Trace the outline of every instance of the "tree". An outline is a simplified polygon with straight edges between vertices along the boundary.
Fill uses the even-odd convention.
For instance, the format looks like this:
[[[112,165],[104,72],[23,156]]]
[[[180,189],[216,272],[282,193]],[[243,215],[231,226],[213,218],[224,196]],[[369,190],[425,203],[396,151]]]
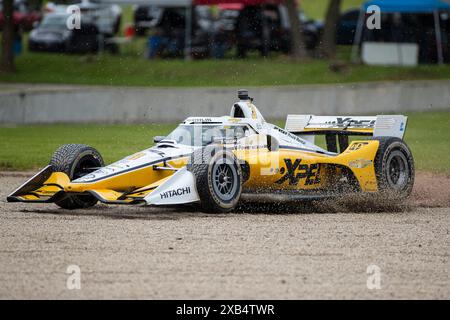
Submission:
[[[321,52],[324,57],[331,59],[335,58],[336,54],[336,30],[340,15],[341,0],[330,0],[326,15],[323,37],[322,39]]]
[[[291,50],[291,55],[295,58],[299,59],[300,58],[306,58],[307,54],[304,43],[301,24],[300,24],[297,7],[295,0],[286,0],[286,5],[288,12],[289,19],[291,27],[291,35],[292,39]]]
[[[0,71],[4,73],[11,73],[15,71],[14,59],[13,50],[14,34],[13,11],[13,0],[2,0],[3,8],[3,14],[4,18],[2,40],[2,51],[1,58]]]

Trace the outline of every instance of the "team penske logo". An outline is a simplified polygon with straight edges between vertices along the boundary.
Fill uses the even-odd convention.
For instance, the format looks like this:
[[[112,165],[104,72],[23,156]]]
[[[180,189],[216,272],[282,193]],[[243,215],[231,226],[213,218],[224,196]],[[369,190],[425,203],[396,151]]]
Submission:
[[[183,187],[185,188],[180,188],[172,190],[171,190],[161,193],[160,194],[161,199],[166,199],[171,198],[175,196],[180,196],[191,193],[191,191],[190,187]]]
[[[278,180],[274,183],[282,184],[288,181],[290,185],[294,186],[299,184],[300,180],[305,179],[304,184],[307,185],[314,185],[320,183],[320,164],[302,164],[302,159],[297,159],[294,161],[290,159],[284,159],[286,167],[280,168],[280,173],[284,175]]]

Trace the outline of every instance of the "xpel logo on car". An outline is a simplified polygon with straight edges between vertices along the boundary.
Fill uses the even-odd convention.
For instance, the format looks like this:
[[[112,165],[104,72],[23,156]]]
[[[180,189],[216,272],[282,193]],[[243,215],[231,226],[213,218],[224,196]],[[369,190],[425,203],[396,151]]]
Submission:
[[[283,159],[286,165],[286,169],[285,167],[280,168],[280,173],[284,175],[278,180],[274,183],[282,184],[286,181],[289,181],[289,185],[297,185],[301,179],[306,178],[305,185],[311,185],[320,183],[320,168],[319,164],[310,164],[312,165],[305,164],[301,164],[302,159],[296,159],[293,163],[291,159]]]

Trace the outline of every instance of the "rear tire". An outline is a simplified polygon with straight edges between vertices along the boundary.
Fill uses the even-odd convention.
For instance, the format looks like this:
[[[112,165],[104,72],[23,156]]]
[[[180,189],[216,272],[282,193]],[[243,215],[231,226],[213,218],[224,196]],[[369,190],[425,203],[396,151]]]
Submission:
[[[232,152],[220,148],[217,150],[211,147],[195,150],[187,166],[188,170],[193,173],[195,178],[197,191],[200,197],[201,207],[203,211],[215,213],[224,213],[232,211],[238,205],[242,191],[242,186],[243,180],[242,171],[237,159]]]
[[[71,181],[79,178],[91,172],[92,168],[103,167],[104,165],[103,159],[99,152],[95,149],[86,145],[78,144],[68,144],[60,147],[56,150],[50,162],[53,172],[63,172],[69,177]],[[69,195],[64,198],[55,202],[59,207],[66,209],[74,209],[87,208],[93,206],[97,203],[97,199],[90,195]]]
[[[411,193],[413,188],[415,175],[414,160],[411,151],[403,140],[395,137],[381,137],[376,139],[380,144],[375,159],[374,165],[378,183],[379,192],[389,199],[401,200],[408,197]]]

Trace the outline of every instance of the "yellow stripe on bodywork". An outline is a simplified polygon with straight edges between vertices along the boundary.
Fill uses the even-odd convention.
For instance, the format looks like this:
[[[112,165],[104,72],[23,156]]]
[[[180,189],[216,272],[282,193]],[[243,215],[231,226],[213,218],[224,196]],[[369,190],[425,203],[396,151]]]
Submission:
[[[133,193],[128,194],[127,197],[134,198],[142,198],[149,194],[150,193],[160,185],[167,181],[169,178],[170,180],[171,175],[164,178],[162,179],[143,187],[133,191]]]
[[[61,186],[63,188],[70,183],[70,178],[65,173],[61,172],[53,172],[50,176],[43,184],[44,185],[53,184]]]
[[[299,132],[301,135],[301,132],[315,133],[319,134],[325,132],[337,132],[335,133],[342,132],[357,133],[366,134],[370,134],[374,132],[374,128],[345,128],[347,129],[341,128],[305,128],[300,132]]]
[[[61,187],[54,185],[43,185],[43,186],[32,192],[40,196],[51,196],[55,194],[57,192],[62,190],[62,187]]]
[[[26,201],[33,201],[40,200],[40,197],[37,196],[32,194],[26,194],[28,195],[22,195],[17,197],[20,199],[22,199]]]
[[[99,200],[106,202],[110,202],[117,201],[120,196],[122,196],[122,193],[114,191],[115,190],[105,189],[96,189],[91,191],[95,192],[101,199]]]
[[[148,165],[150,166],[140,168],[135,170],[115,175],[98,181],[79,183],[70,183],[65,187],[65,191],[70,192],[84,192],[90,190],[107,189],[125,192],[129,190],[139,189],[149,185],[157,181],[159,181],[172,175],[174,171],[166,170],[153,170],[153,165]],[[180,168],[186,165],[187,161],[187,157],[168,161],[166,162],[174,168]],[[163,165],[163,162],[154,164],[157,165]]]

